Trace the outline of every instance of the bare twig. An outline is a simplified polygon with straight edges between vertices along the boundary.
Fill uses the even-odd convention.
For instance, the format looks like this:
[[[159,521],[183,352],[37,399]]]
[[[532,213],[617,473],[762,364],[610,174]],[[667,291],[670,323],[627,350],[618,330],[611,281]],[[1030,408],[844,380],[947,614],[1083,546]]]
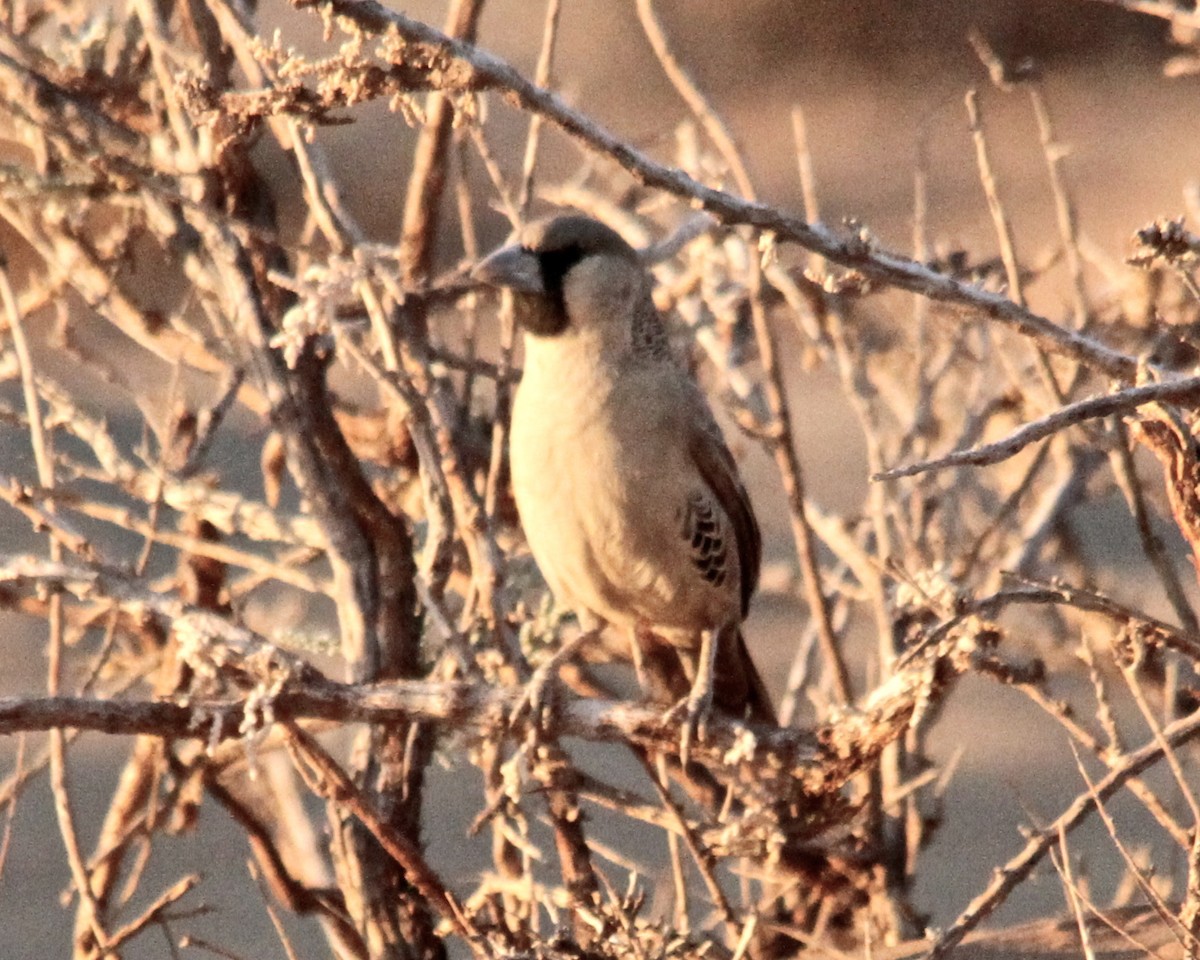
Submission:
[[[811,225],[770,205],[737,198],[702,184],[676,168],[656,163],[577,111],[567,106],[557,95],[528,81],[506,62],[471,45],[458,42],[423,23],[384,8],[373,0],[324,0],[322,5],[373,33],[393,29],[412,42],[426,44],[469,66],[472,88],[501,90],[520,108],[541,114],[589,147],[612,158],[645,185],[694,200],[727,225],[745,224],[775,235],[781,241],[794,242],[834,262],[859,271],[871,279],[925,295],[932,299],[978,311],[988,318],[1012,327],[1051,353],[1066,355],[1114,377],[1132,380],[1137,374],[1137,361],[1086,336],[1062,328],[998,295],[980,291],[901,256],[874,249],[859,236],[840,239],[821,225]]]
[[[1007,862],[988,886],[937,939],[927,955],[932,960],[945,956],[973,929],[1003,902],[1012,891],[1057,843],[1060,831],[1070,831],[1084,821],[1095,809],[1097,804],[1109,798],[1131,778],[1140,774],[1162,758],[1162,746],[1154,741],[1129,754],[1121,764],[1113,768],[1087,791],[1081,794],[1048,826],[1035,832],[1020,853]],[[1176,746],[1189,741],[1200,733],[1200,712],[1178,720],[1162,731],[1166,743]]]
[[[1015,455],[1028,446],[1070,426],[1114,414],[1125,414],[1147,404],[1188,400],[1200,394],[1200,378],[1185,378],[1168,382],[1128,388],[1109,394],[1090,398],[1069,404],[1038,420],[1025,425],[1002,440],[905,467],[894,468],[872,477],[875,481],[896,479],[930,471],[968,465],[984,466],[1000,462]]]

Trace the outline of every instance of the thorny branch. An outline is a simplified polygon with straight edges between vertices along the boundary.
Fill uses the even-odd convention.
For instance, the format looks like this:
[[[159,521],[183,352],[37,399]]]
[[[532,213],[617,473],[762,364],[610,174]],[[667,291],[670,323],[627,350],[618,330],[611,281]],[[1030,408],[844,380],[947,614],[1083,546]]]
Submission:
[[[742,199],[699,182],[679,169],[655,162],[589,118],[567,106],[555,93],[537,87],[504,61],[476,47],[452,39],[428,25],[388,10],[372,0],[325,0],[319,5],[374,34],[393,30],[410,42],[428,45],[443,55],[471,67],[467,90],[499,90],[518,108],[538,113],[592,149],[616,161],[644,186],[691,200],[726,225],[746,224],[783,241],[790,241],[873,280],[940,301],[975,310],[996,321],[1009,326],[1049,352],[1076,359],[1116,378],[1132,379],[1137,373],[1137,360],[1077,332],[1065,329],[1015,304],[1005,296],[984,292],[901,256],[874,249],[868,237],[839,238],[822,224],[811,224],[767,204]]]
[[[334,957],[439,960],[452,937],[477,956],[679,958],[791,955],[804,946],[840,955],[928,929],[916,899],[923,852],[947,809],[928,734],[968,673],[1018,688],[1104,765],[1104,775],[1031,839],[929,950],[940,957],[996,908],[1097,804],[1128,788],[1183,851],[1181,929],[1200,929],[1200,845],[1179,811],[1200,811],[1190,787],[1200,646],[1175,534],[1200,558],[1200,463],[1194,434],[1200,379],[1191,375],[1199,242],[1176,217],[1140,229],[1129,264],[1149,277],[1146,313],[1135,324],[1120,293],[1097,283],[1037,71],[1010,69],[977,34],[972,41],[1002,91],[1027,88],[1059,221],[1050,261],[1066,263],[1070,307],[1059,321],[1029,309],[1054,267],[1022,261],[1022,223],[1005,206],[973,93],[969,104],[982,184],[1001,250],[998,260],[932,251],[928,168],[918,171],[913,258],[884,249],[865,228],[822,224],[804,110],[793,107],[807,219],[757,199],[742,148],[672,46],[652,2],[636,8],[659,65],[691,111],[672,143],[638,149],[550,89],[566,4],[548,0],[533,79],[477,45],[483,0],[454,0],[441,30],[370,0],[301,0],[326,26],[320,54],[301,55],[228,0],[129,0],[127,20],[93,14],[84,1],[0,3],[0,104],[7,160],[0,174],[0,217],[10,231],[0,275],[0,439],[33,455],[4,462],[3,521],[46,537],[49,560],[8,548],[0,560],[0,606],[48,624],[49,687],[0,699],[0,736],[52,733],[42,759],[19,757],[0,794],[7,811],[2,866],[17,798],[47,767],[73,885],[76,958],[98,960],[155,929],[182,946],[196,873],[150,891],[141,887],[165,831],[197,829],[199,807],[217,802],[245,833],[271,895],[283,909],[314,916]],[[686,771],[662,706],[626,696],[623,637],[577,640],[528,560],[506,484],[507,395],[521,375],[511,323],[497,348],[483,323],[493,310],[462,269],[481,252],[476,213],[490,203],[515,222],[567,204],[603,219],[641,248],[678,346],[745,436],[771,452],[794,535],[762,583],[796,648],[762,659],[768,680],[791,659],[788,729],[714,716]],[[854,414],[876,481],[860,509],[834,514],[807,489],[794,341]],[[389,168],[404,202],[387,245],[371,240],[323,128],[350,125],[377,99],[414,126],[412,166]],[[90,857],[81,844],[67,750],[97,739],[79,732],[135,736]],[[1092,544],[1076,536],[1080,507],[1111,511],[1128,506],[1146,562],[1135,572],[1161,591],[1177,624],[1129,595]],[[473,824],[448,822],[430,772],[439,760],[480,808]],[[1053,653],[1082,633],[1089,697],[1063,696]],[[559,184],[537,164],[555,129],[585,150],[580,172]],[[492,870],[464,879],[445,847],[487,825]],[[492,93],[517,110],[526,138],[519,161],[500,148],[510,116],[480,102]],[[1171,3],[1108,1],[1194,29],[1195,15]],[[278,155],[298,174],[294,196],[264,166]],[[631,821],[665,839],[662,851],[628,841]],[[1140,775],[1162,759],[1175,775],[1167,792]],[[647,895],[669,858],[674,902]],[[536,717],[523,710],[531,677],[546,691]],[[1154,735],[1124,729],[1123,696]],[[305,790],[326,802],[324,820],[304,804]],[[917,295],[906,326],[897,290]],[[1031,463],[1012,458],[1043,441]]]

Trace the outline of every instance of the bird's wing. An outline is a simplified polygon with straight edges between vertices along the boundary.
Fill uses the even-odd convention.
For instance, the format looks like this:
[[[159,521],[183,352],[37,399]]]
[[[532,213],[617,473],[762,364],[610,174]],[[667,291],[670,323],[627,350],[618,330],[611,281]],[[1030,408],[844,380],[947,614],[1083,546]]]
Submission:
[[[747,492],[740,479],[735,462],[722,437],[719,428],[709,415],[691,426],[688,447],[690,456],[703,479],[732,523],[741,573],[741,596],[743,617],[748,611],[751,597],[757,585],[761,563],[762,546],[760,530]]]

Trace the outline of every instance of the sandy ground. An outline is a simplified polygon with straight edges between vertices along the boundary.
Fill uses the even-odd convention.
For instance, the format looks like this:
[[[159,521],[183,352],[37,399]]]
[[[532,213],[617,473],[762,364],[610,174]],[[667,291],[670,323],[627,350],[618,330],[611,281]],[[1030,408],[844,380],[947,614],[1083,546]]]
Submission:
[[[931,234],[983,254],[995,246],[965,124],[962,93],[987,81],[962,37],[974,15],[1014,47],[1048,54],[1046,92],[1065,144],[1084,229],[1098,246],[1119,258],[1132,231],[1157,216],[1181,212],[1181,188],[1200,171],[1200,141],[1196,135],[1197,81],[1162,81],[1156,28],[1087,3],[1047,4],[1045,37],[1035,16],[1016,29],[1000,4],[911,4],[902,19],[882,0],[873,4],[804,3],[785,16],[776,4],[713,5],[704,15],[685,3],[664,4],[664,17],[690,63],[744,144],[763,197],[795,209],[799,204],[788,110],[800,103],[807,113],[825,220],[858,217],[889,247],[908,248],[917,138],[928,138]],[[951,702],[934,735],[935,753],[944,760],[961,751],[958,773],[947,792],[945,824],[927,855],[917,900],[945,925],[1021,845],[1020,824],[1054,816],[1081,788],[1064,738],[1017,695],[980,680],[968,680]],[[652,148],[684,111],[652,66],[629,9],[605,0],[567,2],[557,83],[572,100],[636,142]],[[0,883],[0,955],[8,960],[67,955],[71,920],[57,899],[69,880],[46,788],[39,782],[19,802],[7,869]],[[196,865],[208,876],[203,899],[220,911],[185,926],[249,957],[282,956],[260,904],[244,882],[247,850],[236,828],[208,804],[196,835],[167,840],[142,889],[154,891]],[[833,509],[853,509],[866,487],[864,460],[852,416],[821,377],[796,373],[792,383],[798,438],[813,497]],[[981,90],[996,164],[1022,252],[1036,259],[1040,238],[1051,237],[1053,216],[1040,147],[1025,96]],[[358,125],[322,132],[336,165],[349,177],[369,172],[373,189],[351,192],[350,203],[377,240],[393,239],[411,132],[394,116],[369,108]],[[440,825],[466,823],[476,814],[473,772],[448,768],[432,777],[428,826],[431,858],[464,879],[488,862],[487,840],[458,840]],[[72,776],[82,836],[89,848],[126,744],[90,737],[73,753]],[[802,620],[799,607],[778,598],[760,600],[748,628],[751,645],[778,690]],[[533,60],[538,29],[531,4],[497,1],[484,20],[483,43],[527,67]],[[35,627],[7,616],[0,695],[36,690],[43,657]],[[763,457],[751,456],[746,471],[766,528],[768,558],[788,554],[788,537],[777,480]],[[1111,844],[1094,824],[1073,837],[1075,851],[1085,851],[1097,901],[1113,891],[1121,868]],[[1051,873],[1024,887],[1000,916],[1012,920],[1058,911],[1063,901],[1059,883]],[[285,39],[314,48],[312,23],[269,2],[265,14],[285,26]],[[314,924],[287,920],[301,957],[323,956]],[[1114,808],[1129,815],[1126,840],[1135,846],[1157,835],[1122,799]],[[575,149],[551,136],[548,175],[574,166]],[[814,29],[810,19],[839,16],[838,9],[866,12],[857,27]],[[4,551],[32,548],[35,542],[22,527],[4,526]],[[167,956],[166,945],[152,934],[126,953],[131,958]],[[1064,299],[1060,289],[1033,290],[1034,306],[1055,313]],[[509,116],[496,140],[499,151],[515,146],[522,127]],[[407,12],[441,18],[441,4],[411,3]],[[655,849],[661,839],[648,832],[627,837],[639,848]],[[364,143],[372,157],[387,157],[382,170],[363,170]],[[1074,42],[1057,31],[1064,16],[1078,20]],[[290,174],[277,165],[274,174],[288,190]],[[395,190],[388,190],[387,167],[396,170]],[[6,767],[13,744],[0,743]]]

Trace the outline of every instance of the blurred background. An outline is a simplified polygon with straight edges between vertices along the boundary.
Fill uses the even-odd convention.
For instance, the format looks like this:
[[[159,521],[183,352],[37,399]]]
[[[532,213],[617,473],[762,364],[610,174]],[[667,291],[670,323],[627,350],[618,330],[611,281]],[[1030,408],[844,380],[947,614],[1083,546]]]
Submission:
[[[859,220],[887,249],[911,250],[914,174],[923,151],[929,194],[928,235],[937,249],[990,256],[997,249],[966,122],[964,93],[977,87],[996,172],[1022,259],[1035,261],[1058,240],[1043,151],[1027,95],[995,89],[966,37],[974,28],[1009,63],[1030,59],[1041,74],[1093,263],[1094,278],[1120,285],[1131,233],[1156,217],[1181,215],[1200,172],[1200,76],[1163,77],[1176,53],[1168,25],[1100,2],[983,0],[806,0],[802,2],[661,0],[657,7],[678,55],[734,130],[763,200],[801,210],[791,110],[804,109],[824,221]],[[934,739],[937,754],[958,770],[948,787],[945,823],[925,858],[918,904],[947,925],[1021,843],[1020,824],[1051,820],[1081,789],[1070,749],[1051,723],[1026,701],[994,684],[968,677],[940,721]],[[650,153],[669,157],[676,126],[688,113],[660,72],[628,1],[565,0],[553,85],[567,100]],[[16,807],[9,864],[0,884],[0,956],[36,959],[69,954],[72,921],[58,900],[69,879],[45,782],[39,780]],[[354,111],[354,124],[319,130],[351,209],[378,243],[396,242],[414,131],[379,102]],[[811,498],[835,511],[854,511],[868,487],[857,422],[829,381],[802,369],[792,331],[780,330],[791,379],[797,434]],[[251,958],[283,955],[260,904],[209,882],[204,897],[221,912],[190,927],[220,931],[221,942]],[[531,75],[541,37],[543,6],[526,0],[492,0],[482,22],[479,43]],[[93,837],[126,747],[94,735],[72,752],[78,819],[84,838]],[[747,632],[772,689],[780,693],[803,611],[796,603],[770,595],[759,599]],[[454,770],[435,775],[428,806],[434,859],[456,858],[465,876],[488,861],[488,840],[455,841],[436,829],[438,818],[468,823],[477,791],[456,790]],[[0,621],[0,696],[36,691],[44,674],[42,626],[6,613]],[[241,833],[208,805],[198,834],[174,840],[180,857],[206,864],[209,878],[244,876],[247,853]],[[790,577],[770,561],[790,554],[787,518],[776,474],[764,456],[743,446],[745,468],[767,537],[768,577]],[[272,0],[258,11],[263,35],[314,54],[324,48],[319,17]],[[1114,893],[1122,873],[1119,857],[1098,824],[1073,835],[1100,903]],[[1062,910],[1062,887],[1053,872],[1022,888],[997,918],[1009,922]],[[526,120],[494,101],[491,145],[509,170],[517,169]],[[277,184],[285,218],[298,212],[299,182],[287,159],[264,137],[256,159]],[[555,183],[579,168],[580,150],[555,131],[546,131],[539,183]],[[1129,520],[1092,512],[1093,536],[1120,572]],[[26,522],[0,507],[3,553],[41,548]],[[142,359],[128,346],[149,405],[171,377],[169,368]],[[1031,306],[1052,318],[1063,316],[1069,292],[1050,283],[1031,290]],[[325,955],[312,925],[286,919],[303,957]],[[485,247],[507,232],[501,215],[482,209],[477,217]],[[445,3],[409,2],[403,12],[441,26]],[[167,956],[146,937],[127,956]],[[1138,846],[1138,813],[1129,808],[1127,843]],[[26,459],[8,435],[0,456]],[[169,864],[150,864],[165,883],[174,878]],[[257,488],[256,464],[247,463],[244,483]],[[0,757],[10,766],[14,744],[0,743]],[[1122,584],[1134,600],[1140,587],[1135,577]],[[442,267],[452,267],[457,251],[446,251]]]

